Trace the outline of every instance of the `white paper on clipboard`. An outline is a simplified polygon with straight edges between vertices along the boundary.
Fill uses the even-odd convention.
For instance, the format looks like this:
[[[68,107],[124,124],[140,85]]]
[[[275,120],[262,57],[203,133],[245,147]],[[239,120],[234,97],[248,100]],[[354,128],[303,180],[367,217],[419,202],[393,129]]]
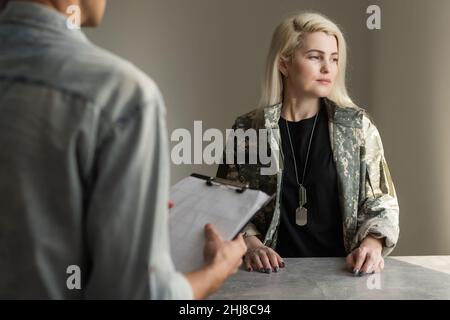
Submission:
[[[215,226],[224,240],[232,240],[252,217],[270,198],[266,193],[256,190],[248,189],[241,193],[236,192],[235,188],[221,184],[207,185],[205,180],[190,176],[181,180],[171,188],[170,199],[174,202],[174,206],[169,212],[169,227],[171,254],[176,270],[184,273],[199,269],[203,264],[203,249],[205,242],[204,225],[210,223]]]

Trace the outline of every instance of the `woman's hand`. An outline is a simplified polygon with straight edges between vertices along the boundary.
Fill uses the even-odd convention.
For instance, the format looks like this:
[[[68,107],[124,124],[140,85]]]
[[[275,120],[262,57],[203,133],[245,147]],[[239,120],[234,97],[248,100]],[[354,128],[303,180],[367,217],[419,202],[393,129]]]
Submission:
[[[279,269],[285,267],[285,264],[282,258],[272,249],[266,246],[255,236],[245,237],[245,241],[247,246],[247,251],[244,257],[244,261],[246,269],[248,272],[255,270],[264,273],[270,273],[271,271],[278,272]]]
[[[361,242],[360,246],[349,254],[346,259],[347,265],[354,274],[360,276],[377,272],[381,272],[384,267],[384,260],[381,254],[382,252],[382,240],[368,236]]]

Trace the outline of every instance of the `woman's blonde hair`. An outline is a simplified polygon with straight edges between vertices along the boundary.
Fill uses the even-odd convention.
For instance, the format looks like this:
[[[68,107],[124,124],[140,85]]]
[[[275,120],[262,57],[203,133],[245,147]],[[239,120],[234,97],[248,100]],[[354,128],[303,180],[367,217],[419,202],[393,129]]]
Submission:
[[[312,12],[303,12],[286,19],[280,23],[274,32],[269,53],[267,58],[265,74],[263,82],[260,106],[263,107],[275,105],[281,103],[283,98],[283,76],[279,69],[280,59],[291,59],[297,48],[301,47],[303,38],[306,33],[319,32],[324,32],[335,37],[337,41],[339,55],[337,76],[331,92],[327,98],[333,101],[338,105],[344,107],[354,107],[356,106],[348,95],[345,83],[346,61],[346,43],[343,35],[338,26],[324,15]]]

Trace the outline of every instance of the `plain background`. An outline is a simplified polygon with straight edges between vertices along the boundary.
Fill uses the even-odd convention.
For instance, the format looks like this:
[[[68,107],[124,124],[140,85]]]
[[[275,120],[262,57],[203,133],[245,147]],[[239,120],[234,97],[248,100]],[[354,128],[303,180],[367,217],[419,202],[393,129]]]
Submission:
[[[400,239],[394,255],[419,255],[450,254],[450,142],[450,108],[450,43],[447,39],[450,29],[450,1],[388,0],[375,1],[353,0],[328,1],[272,0],[109,0],[104,22],[99,28],[85,31],[89,38],[97,44],[131,61],[154,79],[163,93],[167,108],[168,135],[176,128],[185,128],[193,132],[193,120],[203,120],[203,129],[217,128],[223,131],[231,126],[236,117],[257,107],[264,64],[273,30],[282,19],[302,10],[312,10],[325,14],[340,26],[348,45],[347,87],[354,101],[371,113],[380,132],[400,203]],[[217,165],[172,165],[170,182],[174,183],[193,172],[215,175]],[[368,30],[366,26],[367,8],[371,3],[381,6],[381,30]]]

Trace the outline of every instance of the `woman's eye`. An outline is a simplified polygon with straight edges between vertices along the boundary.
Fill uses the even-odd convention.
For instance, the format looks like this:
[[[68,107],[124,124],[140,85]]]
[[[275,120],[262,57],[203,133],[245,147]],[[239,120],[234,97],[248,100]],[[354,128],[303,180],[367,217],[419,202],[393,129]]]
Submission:
[[[319,56],[310,56],[310,59],[319,59]]]

